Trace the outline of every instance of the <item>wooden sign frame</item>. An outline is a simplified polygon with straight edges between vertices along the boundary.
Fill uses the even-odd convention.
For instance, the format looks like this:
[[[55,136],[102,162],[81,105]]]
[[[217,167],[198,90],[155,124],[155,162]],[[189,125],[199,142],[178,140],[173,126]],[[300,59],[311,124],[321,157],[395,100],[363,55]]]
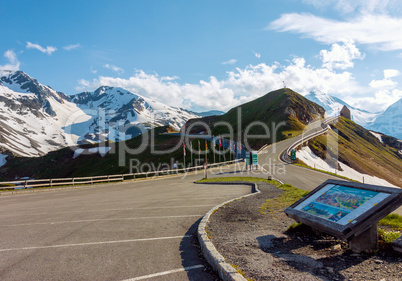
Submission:
[[[402,189],[337,180],[329,179],[317,187],[307,195],[293,204],[285,210],[286,214],[297,221],[302,222],[316,229],[334,236],[346,241],[349,241],[365,232],[374,226],[377,227],[378,221],[402,205]]]

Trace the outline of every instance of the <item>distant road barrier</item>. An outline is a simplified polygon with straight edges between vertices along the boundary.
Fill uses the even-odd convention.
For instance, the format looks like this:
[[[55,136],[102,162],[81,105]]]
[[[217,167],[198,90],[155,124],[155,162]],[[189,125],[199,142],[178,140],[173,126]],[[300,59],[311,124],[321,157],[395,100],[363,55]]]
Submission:
[[[182,173],[183,174],[194,171],[204,169],[204,165],[178,169],[164,170],[152,171],[139,173],[135,173],[114,175],[110,175],[87,177],[64,178],[50,179],[43,179],[23,180],[4,182],[0,182],[0,190],[11,189],[25,189],[37,187],[49,187],[78,185],[89,184],[101,183],[106,182],[113,182],[129,180],[133,180],[137,178],[142,178],[155,177]],[[241,159],[234,160],[212,164],[208,164],[206,168],[211,168],[221,166],[237,163],[243,160]]]
[[[321,125],[321,130],[318,131],[302,137],[302,139],[297,140],[284,151],[282,153],[279,158],[284,162],[288,163],[292,163],[290,156],[290,151],[304,142],[316,137],[325,133],[329,130],[329,128],[328,124],[335,122],[338,120],[339,116],[329,118],[325,119]]]

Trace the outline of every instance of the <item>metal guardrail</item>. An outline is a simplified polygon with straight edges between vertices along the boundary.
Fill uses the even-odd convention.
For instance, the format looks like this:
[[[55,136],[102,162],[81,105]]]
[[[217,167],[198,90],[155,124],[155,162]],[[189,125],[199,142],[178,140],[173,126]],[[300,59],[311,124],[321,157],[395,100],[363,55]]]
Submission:
[[[147,178],[153,176],[155,177],[182,173],[183,174],[194,171],[204,169],[204,165],[178,169],[165,170],[161,170],[138,173],[123,174],[86,177],[67,178],[47,179],[20,180],[16,181],[0,182],[0,189],[25,189],[37,187],[53,187],[65,185],[66,186],[98,183],[105,182],[113,182],[129,180],[135,180],[137,176],[137,178]],[[232,164],[242,161],[241,159],[234,160],[206,165],[206,168],[210,168]]]
[[[290,151],[302,143],[322,134],[326,133],[329,129],[329,124],[335,121],[340,117],[338,116],[334,116],[336,117],[327,118],[321,125],[322,129],[306,136],[303,136],[302,139],[298,140],[295,142],[284,151],[282,153],[279,158],[284,162],[288,163],[292,163],[291,159],[290,158]]]

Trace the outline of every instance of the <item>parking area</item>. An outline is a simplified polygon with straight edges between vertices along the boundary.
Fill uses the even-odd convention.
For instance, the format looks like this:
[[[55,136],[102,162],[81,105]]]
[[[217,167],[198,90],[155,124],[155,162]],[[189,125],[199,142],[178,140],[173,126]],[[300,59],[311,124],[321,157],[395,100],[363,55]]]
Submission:
[[[197,175],[190,175],[184,178],[178,177],[81,188],[0,196],[0,280],[215,280],[216,276],[208,271],[205,261],[199,254],[195,228],[202,216],[214,206],[230,199],[250,193],[249,186],[239,186],[195,185],[194,181],[203,177],[203,173]]]

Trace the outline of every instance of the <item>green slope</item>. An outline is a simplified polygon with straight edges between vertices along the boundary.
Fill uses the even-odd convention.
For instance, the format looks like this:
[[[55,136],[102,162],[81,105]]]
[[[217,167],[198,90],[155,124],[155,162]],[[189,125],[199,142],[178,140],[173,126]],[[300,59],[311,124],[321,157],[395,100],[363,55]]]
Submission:
[[[210,128],[213,135],[229,135],[230,131],[225,124],[228,124],[233,130],[233,134],[235,141],[241,138],[244,143],[246,129],[253,124],[257,124],[249,128],[248,135],[269,135],[269,138],[258,137],[250,140],[250,147],[257,149],[266,143],[270,144],[284,139],[293,132],[292,136],[302,131],[307,123],[318,117],[323,117],[325,112],[322,107],[304,98],[304,97],[288,88],[284,88],[269,93],[257,99],[239,106],[232,109],[222,116],[214,116],[205,118],[195,119],[188,121],[184,129],[191,134],[197,134],[206,130],[204,125],[194,125],[200,123],[204,123]],[[265,124],[269,131],[268,133],[262,124]],[[254,123],[257,121],[262,123]]]
[[[174,163],[177,162],[179,169],[183,167],[184,156],[183,152],[182,139],[178,136],[167,134],[169,127],[159,127],[147,132],[143,135],[129,140],[117,143],[107,143],[102,145],[113,147],[109,153],[102,157],[98,154],[82,154],[74,159],[74,150],[78,148],[88,149],[98,146],[94,145],[86,145],[70,148],[65,148],[57,151],[51,152],[42,157],[25,158],[23,157],[11,159],[4,166],[0,168],[0,181],[14,180],[15,178],[26,177],[38,179],[90,176],[119,174],[135,172],[144,172],[152,170],[171,169]],[[193,167],[195,162],[199,159],[195,152],[198,151],[198,141],[200,141],[202,154],[200,157],[202,164],[205,160],[205,139],[192,138],[193,148]],[[146,137],[148,137],[147,146],[144,151],[137,153],[133,153],[129,150],[140,147]],[[208,142],[209,153],[207,155],[209,163],[214,163],[214,158],[211,147],[211,142]],[[186,152],[186,166],[190,166],[190,150],[187,145]],[[174,150],[168,153],[154,154],[151,149],[159,151]],[[229,160],[231,156],[227,152],[225,159]],[[153,144],[150,140],[152,135],[155,136]],[[215,155],[216,162],[219,160],[219,155]],[[222,154],[221,161],[225,158]],[[119,161],[125,159],[122,163]],[[133,168],[131,170],[130,162]]]
[[[330,139],[338,142],[338,159],[343,163],[360,172],[382,178],[395,185],[402,187],[402,158],[397,149],[386,145],[381,142],[367,130],[348,119],[342,117],[338,123],[332,126],[334,130],[330,131],[329,136],[321,136],[309,141],[309,146],[314,153],[325,160],[334,156],[331,151],[327,149],[327,144]]]

